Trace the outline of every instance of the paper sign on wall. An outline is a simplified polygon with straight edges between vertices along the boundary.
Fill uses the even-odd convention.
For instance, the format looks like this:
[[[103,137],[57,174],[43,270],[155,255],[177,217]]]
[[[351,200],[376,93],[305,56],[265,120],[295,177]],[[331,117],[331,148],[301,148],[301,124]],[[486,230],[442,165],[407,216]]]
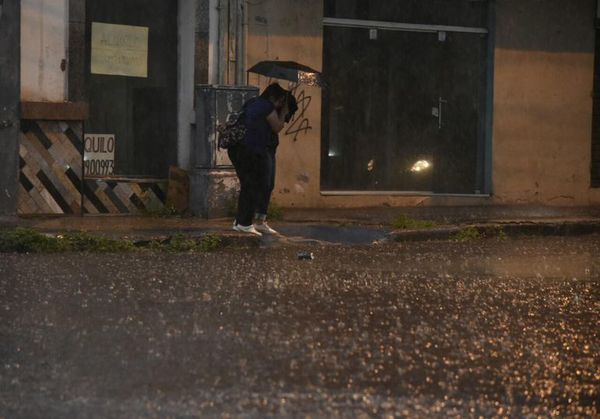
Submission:
[[[143,27],[92,22],[91,60],[91,74],[115,75],[147,78],[148,38],[148,27]]]
[[[84,173],[86,177],[100,177],[113,175],[114,166],[115,144],[115,135],[109,134],[85,134],[84,139]]]

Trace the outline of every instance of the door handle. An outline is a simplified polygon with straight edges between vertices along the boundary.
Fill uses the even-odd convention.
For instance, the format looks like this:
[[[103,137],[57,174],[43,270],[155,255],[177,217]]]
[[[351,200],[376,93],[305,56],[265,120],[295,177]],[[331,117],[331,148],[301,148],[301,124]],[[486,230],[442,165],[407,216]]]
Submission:
[[[439,97],[438,106],[439,111],[438,112],[438,129],[441,129],[443,124],[443,105],[448,103],[446,99],[445,101],[442,97]]]

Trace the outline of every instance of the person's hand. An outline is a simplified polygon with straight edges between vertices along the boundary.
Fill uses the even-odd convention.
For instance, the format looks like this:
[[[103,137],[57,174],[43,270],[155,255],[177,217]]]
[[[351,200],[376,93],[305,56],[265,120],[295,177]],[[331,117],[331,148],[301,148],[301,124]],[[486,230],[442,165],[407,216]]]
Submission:
[[[289,100],[286,101],[289,110],[285,117],[285,122],[289,122],[291,120],[298,109],[297,101],[295,97],[291,94],[290,94],[287,99]]]
[[[278,113],[281,120],[287,122],[286,117],[289,113],[289,107],[287,101],[287,99],[283,104]]]

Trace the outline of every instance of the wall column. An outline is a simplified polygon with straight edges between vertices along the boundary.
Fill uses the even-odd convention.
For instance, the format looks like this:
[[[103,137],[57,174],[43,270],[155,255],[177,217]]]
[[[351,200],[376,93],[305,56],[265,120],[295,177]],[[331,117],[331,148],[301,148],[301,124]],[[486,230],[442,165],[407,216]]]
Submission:
[[[21,19],[20,14],[21,2],[17,0],[4,0],[0,5],[0,72],[2,76],[0,80],[0,135],[0,216],[16,216],[17,200],[19,156],[18,152],[19,146],[20,116],[19,112],[20,92],[20,33]]]

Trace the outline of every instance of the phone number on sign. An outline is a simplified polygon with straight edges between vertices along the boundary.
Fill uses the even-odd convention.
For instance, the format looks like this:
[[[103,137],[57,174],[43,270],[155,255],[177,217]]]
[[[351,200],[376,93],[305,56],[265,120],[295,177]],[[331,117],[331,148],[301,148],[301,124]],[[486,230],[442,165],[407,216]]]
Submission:
[[[85,172],[85,176],[108,176],[113,174],[114,160],[89,159],[91,160],[85,160],[84,164]]]

